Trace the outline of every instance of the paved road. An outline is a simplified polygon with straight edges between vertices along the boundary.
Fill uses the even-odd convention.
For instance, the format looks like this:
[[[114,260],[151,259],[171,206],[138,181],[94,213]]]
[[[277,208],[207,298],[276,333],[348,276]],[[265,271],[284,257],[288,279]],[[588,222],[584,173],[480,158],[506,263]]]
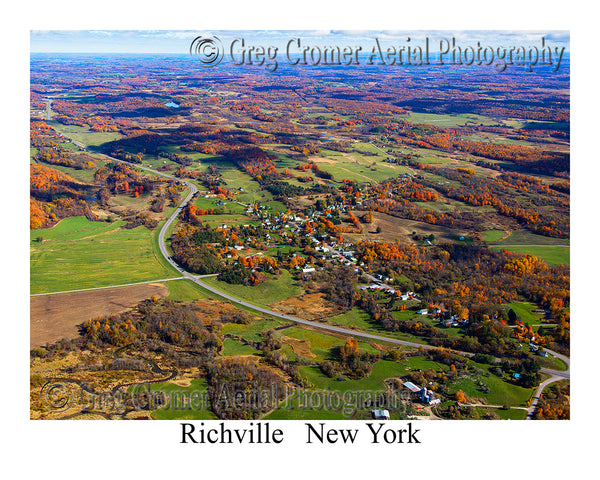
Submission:
[[[563,371],[559,371],[543,368],[539,371],[543,373],[549,374],[552,376],[539,385],[532,399],[531,405],[528,409],[528,413],[526,419],[529,420],[533,419],[533,415],[542,393],[545,387],[552,383],[570,378],[570,358],[548,349],[544,349],[549,353],[559,358],[567,364],[567,370]]]
[[[193,275],[185,270],[174,261],[167,252],[165,245],[165,235],[167,230],[179,213],[187,204],[198,190],[196,186],[187,181],[150,168],[124,161],[95,151],[70,139],[74,144],[82,148],[103,156],[113,161],[126,164],[184,184],[190,188],[190,192],[175,210],[163,226],[159,234],[159,244],[160,250],[165,259],[186,278],[206,289],[238,305],[285,320],[319,329],[349,336],[362,338],[399,345],[427,349],[425,350],[438,348],[433,346],[390,338],[312,321],[285,314],[252,304],[217,289],[212,286],[201,281],[198,276]],[[541,384],[537,390],[529,410],[528,419],[532,416],[543,388],[548,384],[570,377],[570,363],[568,357],[546,349],[551,354],[559,357],[567,364],[568,370],[563,372],[547,369],[541,369],[542,372],[553,376]],[[455,351],[459,354],[471,357],[472,353]]]

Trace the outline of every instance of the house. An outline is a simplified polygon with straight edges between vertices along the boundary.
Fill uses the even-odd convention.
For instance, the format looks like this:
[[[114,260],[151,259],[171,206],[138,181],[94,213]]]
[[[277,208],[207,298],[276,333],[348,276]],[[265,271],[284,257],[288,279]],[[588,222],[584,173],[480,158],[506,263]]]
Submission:
[[[371,413],[373,419],[378,420],[390,420],[390,414],[388,410],[384,409],[378,409],[376,410],[372,410]]]
[[[422,315],[426,315],[428,314],[428,310],[426,309],[422,309],[418,311],[418,314]]]

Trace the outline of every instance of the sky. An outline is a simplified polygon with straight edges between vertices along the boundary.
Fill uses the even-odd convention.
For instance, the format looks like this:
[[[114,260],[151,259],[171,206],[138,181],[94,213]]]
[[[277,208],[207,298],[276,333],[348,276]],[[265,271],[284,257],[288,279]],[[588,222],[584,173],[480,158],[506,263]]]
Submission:
[[[551,46],[565,47],[569,52],[569,31],[495,31],[472,30],[444,31],[340,30],[245,30],[229,31],[217,30],[213,31],[169,30],[30,30],[30,51],[50,53],[169,53],[188,54],[192,40],[200,35],[217,35],[225,45],[237,38],[243,38],[249,44],[253,44],[283,48],[291,38],[301,38],[304,44],[321,45],[371,45],[375,38],[388,45],[405,45],[409,37],[414,44],[428,37],[432,43],[432,49],[437,47],[441,39],[456,39],[457,44],[476,45],[478,41],[483,45],[498,46],[522,46],[539,45],[543,36]]]

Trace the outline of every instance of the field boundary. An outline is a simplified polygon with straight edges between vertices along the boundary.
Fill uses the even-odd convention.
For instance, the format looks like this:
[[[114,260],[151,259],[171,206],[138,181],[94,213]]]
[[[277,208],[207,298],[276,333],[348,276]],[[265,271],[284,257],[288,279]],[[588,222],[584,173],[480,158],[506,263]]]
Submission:
[[[53,292],[33,294],[30,294],[30,297],[43,296],[63,294],[97,290],[115,288],[130,286],[146,284],[163,282],[183,279],[186,277],[180,277],[162,279],[158,279],[140,282],[124,284],[89,288],[64,291]]]

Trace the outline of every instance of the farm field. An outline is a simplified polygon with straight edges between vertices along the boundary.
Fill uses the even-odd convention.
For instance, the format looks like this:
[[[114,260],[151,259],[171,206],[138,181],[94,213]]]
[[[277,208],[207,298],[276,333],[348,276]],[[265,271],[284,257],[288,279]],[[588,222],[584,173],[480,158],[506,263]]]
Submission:
[[[72,217],[63,220],[53,228],[32,231],[30,249],[32,271],[31,276],[31,293],[35,294],[125,284],[167,278],[172,275],[172,271],[162,266],[157,257],[158,253],[154,250],[149,230],[142,226],[127,230],[123,229],[124,221],[117,221],[112,223],[88,221],[85,217]],[[43,237],[42,243],[36,241],[37,237]]]
[[[252,355],[260,353],[256,349],[249,345],[244,344],[236,340],[230,338],[226,338],[223,342],[223,349],[222,356],[237,356]]]
[[[547,237],[529,232],[525,230],[516,230],[511,232],[508,236],[503,232],[495,230],[483,232],[483,237],[484,241],[489,242],[490,248],[497,250],[504,250],[524,254],[533,255],[545,261],[549,264],[556,265],[562,264],[566,265],[570,265],[570,252],[569,239]]]
[[[539,324],[544,323],[545,317],[544,313],[538,313],[534,311],[537,309],[536,305],[529,302],[514,302],[508,305],[525,324]]]
[[[569,245],[569,239],[548,237],[529,232],[525,230],[514,230],[509,236],[494,244],[494,246],[511,245],[511,246],[518,245],[530,246],[531,245],[553,246],[562,245]]]
[[[553,246],[549,245],[543,246],[520,246],[510,245],[512,246],[501,247],[493,246],[490,248],[497,250],[505,249],[508,251],[523,254],[533,255],[545,261],[549,264],[556,265],[562,265],[560,264],[569,265],[570,263],[570,246]]]
[[[233,324],[229,323],[224,325],[221,331],[222,335],[230,334],[239,336],[250,342],[259,342],[263,339],[262,332],[282,326],[283,322],[276,320],[258,318],[254,318],[249,324]]]
[[[509,380],[505,378],[500,378],[487,372],[487,366],[475,364],[477,368],[483,372],[483,376],[477,374],[469,377],[450,382],[449,385],[450,391],[454,393],[460,389],[466,394],[468,398],[475,399],[483,398],[485,402],[491,405],[501,405],[506,404],[514,407],[519,406],[524,407],[534,392],[533,389],[511,384]],[[489,392],[485,391],[480,383],[489,388]]]
[[[331,359],[335,359],[337,355],[336,350],[345,343],[344,338],[320,332],[305,328],[292,326],[277,331],[277,335],[281,342],[290,345],[295,354],[320,361]],[[367,343],[358,341],[359,349],[369,353],[373,353],[377,354],[380,352]],[[299,342],[289,341],[290,338]]]
[[[430,124],[442,127],[451,127],[462,126],[469,124],[497,125],[501,122],[485,116],[473,114],[462,114],[442,115],[436,114],[411,112],[407,117],[408,121],[419,124]]]
[[[313,161],[323,170],[331,174],[338,182],[344,179],[353,180],[361,183],[368,182],[377,182],[411,172],[408,168],[400,165],[391,164],[383,161],[385,157],[381,152],[375,149],[376,154],[372,155],[366,155],[354,152],[350,153],[330,152],[325,152],[326,156],[321,156],[309,157],[309,160]]]
[[[90,147],[97,147],[103,144],[112,141],[117,140],[122,137],[118,132],[96,132],[90,131],[89,127],[82,127],[74,125],[64,125],[57,122],[50,122],[48,123],[69,137],[78,142]]]
[[[94,182],[94,175],[98,168],[100,168],[107,163],[106,161],[101,159],[103,157],[95,156],[94,154],[94,160],[96,164],[96,167],[92,169],[77,169],[61,165],[52,165],[52,168],[65,173],[70,176],[74,179],[80,182],[90,184]]]
[[[490,230],[482,232],[482,238],[485,242],[494,243],[495,243],[507,236],[507,233],[501,230]]]
[[[391,332],[387,331],[380,326],[371,321],[366,313],[357,309],[352,310],[340,315],[328,318],[325,323],[343,326],[384,337],[400,340],[426,344],[427,342],[417,336],[401,332]],[[392,314],[397,318],[401,318],[405,320],[416,318],[422,320],[421,316],[414,312],[409,310],[401,312],[393,312]]]
[[[194,379],[190,381],[188,386],[184,386],[169,382],[150,384],[149,387],[150,391],[159,392],[164,392],[169,400],[169,403],[151,412],[151,418],[158,420],[171,420],[175,419],[188,420],[217,420],[216,416],[209,408],[207,391],[208,385],[204,379]]]
[[[163,283],[150,283],[148,284],[127,286],[53,295],[35,296],[30,298],[30,344],[31,348],[55,342],[63,338],[72,339],[79,335],[78,325],[87,319],[105,315],[116,314],[136,306],[140,301],[154,297],[161,298],[166,297],[169,292]]]
[[[215,278],[209,278],[203,279],[204,282],[222,291],[246,300],[250,303],[254,303],[260,305],[268,305],[287,298],[300,295],[303,291],[287,270],[282,270],[281,274],[275,276],[255,287],[242,285],[234,285],[220,281]]]
[[[187,279],[183,279],[179,280],[172,280],[164,283],[167,287],[169,292],[168,299],[178,301],[185,302],[192,301],[203,298],[207,298],[206,294],[194,283]]]

